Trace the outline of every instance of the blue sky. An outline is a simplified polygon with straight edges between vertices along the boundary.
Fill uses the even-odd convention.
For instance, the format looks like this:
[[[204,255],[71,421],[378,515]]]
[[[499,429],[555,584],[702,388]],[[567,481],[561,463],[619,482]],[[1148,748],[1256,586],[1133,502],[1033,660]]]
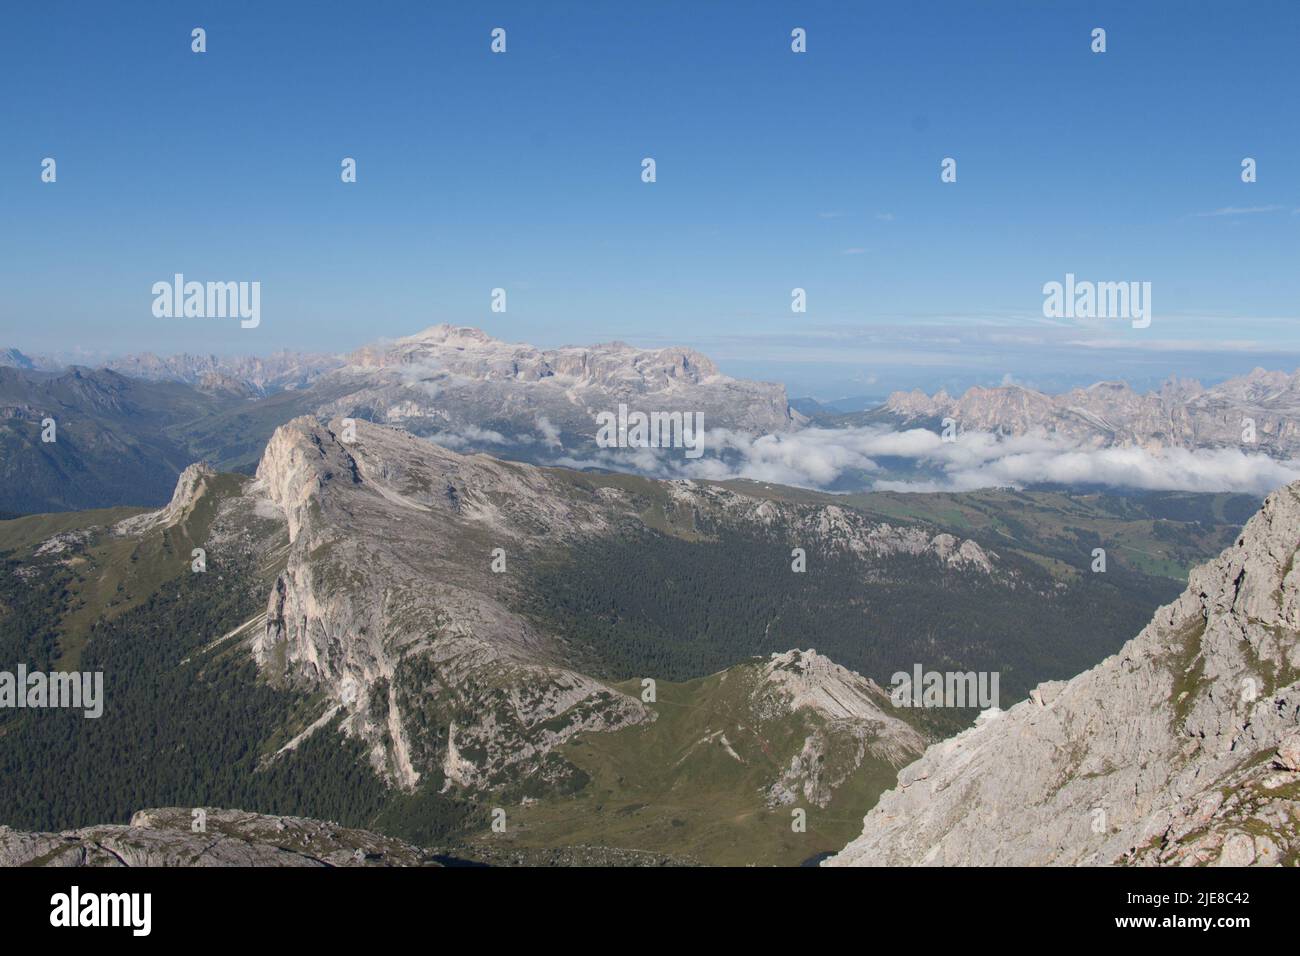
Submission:
[[[699,345],[732,373],[786,380],[795,394],[837,395],[1008,379],[1050,387],[1113,376],[1148,384],[1172,373],[1214,378],[1255,366],[1300,366],[1300,131],[1295,120],[1300,9],[1296,4],[967,2],[925,4],[613,3],[259,3],[7,4],[0,20],[0,344],[31,350],[267,352],[280,347],[339,350],[443,321],[478,325],[503,338],[551,345],[611,340]],[[1070,272],[1094,280],[1152,282],[1154,322],[1142,331],[1120,321],[1080,328],[1044,322],[1041,286]],[[149,287],[178,271],[193,279],[261,281],[262,325],[253,331],[220,319],[155,319]],[[359,182],[339,182],[342,157],[357,158]],[[490,54],[489,31],[507,29],[508,53]],[[790,29],[808,29],[808,53],[790,52]],[[790,312],[790,289],[808,289],[808,313]],[[40,160],[57,158],[58,183],[40,183]],[[958,183],[940,183],[939,162],[957,158]],[[508,290],[508,313],[489,311],[491,288]],[[1240,182],[1242,157],[1258,160],[1259,182]],[[208,30],[208,53],[190,52],[192,27]],[[1107,53],[1090,52],[1090,30],[1107,29]],[[655,157],[659,181],[641,183],[640,162]]]

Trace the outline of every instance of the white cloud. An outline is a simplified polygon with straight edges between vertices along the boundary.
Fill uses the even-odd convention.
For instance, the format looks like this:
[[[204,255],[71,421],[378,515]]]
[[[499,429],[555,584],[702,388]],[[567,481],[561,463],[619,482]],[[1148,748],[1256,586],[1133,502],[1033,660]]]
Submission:
[[[557,447],[561,445],[561,432],[559,428],[551,423],[549,419],[545,416],[538,416],[535,423],[537,430],[543,437],[546,444]]]
[[[949,487],[953,490],[1049,482],[1071,485],[1093,484],[1149,490],[1212,491],[1232,491],[1262,494],[1300,478],[1300,460],[1279,461],[1262,454],[1248,454],[1233,448],[1187,450],[1174,447],[1157,453],[1134,447],[1094,449],[1053,443],[1047,447],[1017,449],[1018,440],[1011,439],[1000,456],[975,462],[953,463],[944,468]]]
[[[471,446],[486,444],[494,444],[501,445],[508,444],[509,440],[499,432],[472,425],[465,425],[457,432],[441,432],[428,438],[434,443],[455,450]]]
[[[791,433],[756,436],[718,428],[707,433],[705,458],[687,461],[680,451],[647,449],[603,450],[586,459],[567,458],[558,463],[572,467],[600,467],[666,477],[721,480],[739,478],[822,489],[853,472],[875,476],[871,485],[879,490],[962,491],[988,487],[1023,486],[1039,483],[1090,484],[1147,490],[1228,491],[1262,494],[1300,478],[1300,460],[1279,460],[1234,448],[1149,450],[1133,447],[1096,448],[1046,433],[1008,437],[982,432],[965,432],[954,442],[944,442],[936,432],[918,428],[902,431],[874,426],[842,429],[810,428]],[[916,478],[884,473],[878,459],[884,457],[907,460],[917,466]]]
[[[1225,207],[1209,212],[1198,213],[1197,217],[1216,217],[1268,213],[1282,211],[1285,207],[1281,205],[1269,205],[1242,207]]]

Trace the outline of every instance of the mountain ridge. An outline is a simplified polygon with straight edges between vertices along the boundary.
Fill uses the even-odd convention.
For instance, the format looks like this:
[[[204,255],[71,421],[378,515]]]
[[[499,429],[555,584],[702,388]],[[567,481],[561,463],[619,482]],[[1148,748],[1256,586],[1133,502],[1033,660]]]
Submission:
[[[887,415],[904,424],[953,418],[963,430],[1006,431],[1016,435],[1039,433],[1060,435],[1093,447],[1136,446],[1146,449],[1251,446],[1276,457],[1294,457],[1300,450],[1300,370],[1289,373],[1258,368],[1208,387],[1192,379],[1171,379],[1157,390],[1139,394],[1122,381],[1104,381],[1058,394],[1049,394],[1017,385],[973,387],[956,397],[941,389],[931,396],[920,390],[892,393],[874,416]],[[1250,418],[1253,441],[1244,439]]]

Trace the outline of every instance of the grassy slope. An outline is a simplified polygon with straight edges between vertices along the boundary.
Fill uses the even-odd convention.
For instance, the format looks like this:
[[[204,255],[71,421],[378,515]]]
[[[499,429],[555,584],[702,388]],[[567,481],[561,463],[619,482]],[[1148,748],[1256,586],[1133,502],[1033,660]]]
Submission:
[[[113,536],[109,531],[113,524],[144,509],[120,508],[32,515],[0,523],[0,552],[20,554],[55,534],[83,531],[90,535],[87,545],[67,560],[75,575],[70,585],[71,600],[60,622],[60,669],[76,670],[83,647],[93,625],[100,620],[110,620],[143,603],[166,582],[190,571],[192,549],[206,546],[209,529],[219,503],[225,496],[237,494],[247,479],[238,475],[217,475],[207,493],[201,496],[185,520],[173,527],[137,538]],[[273,574],[263,582],[269,587]]]
[[[807,811],[807,832],[793,832],[791,806],[767,807],[764,791],[786,768],[820,718],[802,713],[756,726],[746,702],[756,668],[746,663],[719,674],[683,683],[658,682],[655,722],[609,734],[582,734],[560,752],[589,775],[592,783],[575,795],[507,809],[508,832],[480,839],[531,847],[584,843],[651,850],[717,865],[795,865],[838,848],[860,832],[862,815],[895,780],[896,769],[869,756],[824,809],[801,798],[795,805]],[[616,685],[628,694],[641,694],[639,682]],[[716,734],[725,733],[726,746]]]

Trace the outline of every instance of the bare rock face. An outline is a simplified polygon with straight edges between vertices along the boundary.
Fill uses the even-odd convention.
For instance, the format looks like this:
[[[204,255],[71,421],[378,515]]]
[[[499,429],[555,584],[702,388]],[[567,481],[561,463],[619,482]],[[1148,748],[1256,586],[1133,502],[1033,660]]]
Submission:
[[[1300,719],[1300,574],[1295,561],[1300,542],[1300,482],[1271,494],[1231,549],[1191,573],[1185,592],[1118,653],[1068,682],[1043,684],[1024,703],[931,748],[900,773],[897,787],[884,795],[864,820],[864,832],[826,865],[1252,864],[1295,863],[1300,852],[1300,773],[1296,769]]]
[[[1278,747],[1275,764],[1280,769],[1292,772],[1300,772],[1300,732],[1288,736]]]
[[[252,644],[256,659],[271,676],[324,690],[345,715],[344,729],[370,743],[374,767],[398,786],[411,789],[432,771],[440,771],[448,785],[489,786],[520,768],[547,776],[549,752],[581,730],[610,730],[652,718],[639,701],[562,665],[554,641],[509,610],[510,564],[526,551],[604,526],[603,505],[558,494],[541,470],[478,456],[465,457],[396,430],[357,421],[355,438],[346,442],[342,423],[298,419],[274,433],[257,472],[258,486],[287,520],[290,541],[288,561],[269,599],[265,629]]]
[[[304,818],[260,815],[236,810],[205,810],[200,827],[191,809],[165,808],[136,812],[128,825],[99,825],[58,833],[24,833],[0,825],[0,867],[18,866],[101,867],[240,866],[317,867],[330,866],[407,866],[427,864],[427,852],[387,836]]]
[[[889,694],[874,681],[836,663],[812,649],[773,653],[763,666],[760,684],[753,697],[756,714],[787,713],[808,708],[828,719],[870,723],[889,730],[889,747],[895,743],[904,748],[917,748],[924,740],[911,726],[893,716]]]
[[[890,394],[884,408],[905,422],[952,417],[963,428],[981,431],[1004,431],[1014,434],[1043,433],[1061,435],[1091,447],[1138,446],[1155,452],[1163,448],[1243,447],[1283,458],[1300,455],[1300,375],[1258,370],[1207,388],[1192,380],[1170,380],[1160,390],[1140,395],[1123,382],[1102,382],[1053,396],[1018,386],[973,387],[957,398],[942,390],[931,397],[918,390]],[[1244,420],[1254,422],[1255,444],[1243,441]]]

